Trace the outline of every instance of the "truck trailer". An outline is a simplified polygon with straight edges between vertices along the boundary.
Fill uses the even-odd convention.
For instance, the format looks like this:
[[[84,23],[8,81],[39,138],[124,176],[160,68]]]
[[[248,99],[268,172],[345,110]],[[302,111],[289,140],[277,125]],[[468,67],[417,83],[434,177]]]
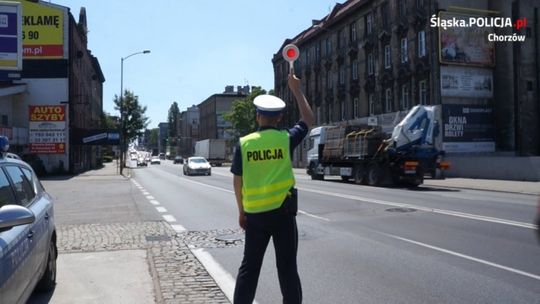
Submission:
[[[312,129],[309,136],[312,149],[307,151],[307,173],[315,180],[323,180],[325,176],[341,176],[342,180],[347,181],[352,179],[358,184],[367,184],[373,186],[385,186],[398,185],[417,186],[423,183],[426,174],[439,178],[444,178],[444,171],[449,168],[449,163],[444,160],[444,152],[435,147],[435,140],[439,132],[439,126],[435,117],[435,107],[418,105],[411,109],[400,123],[395,126],[390,136],[383,132],[381,126],[359,125],[323,126]]]
[[[195,147],[195,156],[199,156],[203,157],[213,166],[221,166],[226,160],[226,143],[225,139],[204,139],[206,140],[197,141]]]

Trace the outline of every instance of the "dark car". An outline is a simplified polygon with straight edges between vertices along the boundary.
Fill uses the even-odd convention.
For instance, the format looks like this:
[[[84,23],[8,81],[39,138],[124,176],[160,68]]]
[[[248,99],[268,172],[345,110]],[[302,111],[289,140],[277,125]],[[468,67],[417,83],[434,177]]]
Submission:
[[[7,139],[0,137],[0,277],[0,303],[25,303],[35,289],[43,291],[50,291],[54,289],[56,282],[56,268],[57,250],[56,241],[57,235],[55,230],[53,204],[52,198],[48,195],[31,167],[26,163],[20,160],[7,157],[6,152]]]
[[[174,159],[173,163],[176,164],[183,164],[184,161],[182,157],[180,156],[176,156]]]

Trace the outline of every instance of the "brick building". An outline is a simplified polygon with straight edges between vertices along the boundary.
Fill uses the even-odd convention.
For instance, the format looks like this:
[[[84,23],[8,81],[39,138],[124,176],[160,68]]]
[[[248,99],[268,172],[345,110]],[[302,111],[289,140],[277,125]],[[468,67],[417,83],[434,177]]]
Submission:
[[[538,3],[531,0],[504,1],[500,0],[465,1],[457,0],[350,0],[334,6],[330,13],[291,39],[286,39],[273,58],[276,94],[292,105],[288,110],[284,123],[291,125],[298,117],[298,110],[287,87],[288,63],[284,61],[281,52],[285,44],[294,43],[299,47],[301,55],[295,63],[295,72],[302,80],[304,91],[315,112],[317,125],[367,123],[368,118],[374,119],[381,125],[391,125],[416,104],[437,105],[441,113],[442,147],[452,153],[511,153],[517,155],[540,155],[540,139],[538,85],[539,80],[538,23]],[[520,30],[501,28],[484,29],[472,28],[444,30],[431,24],[432,16],[449,19],[455,16],[476,17],[504,16],[514,19],[528,17],[529,26]],[[527,35],[524,43],[496,43],[486,41],[489,33],[500,33]],[[300,147],[295,156],[295,165],[305,165],[305,147]],[[454,128],[462,128],[466,132],[449,132]],[[461,48],[456,53],[458,43]]]

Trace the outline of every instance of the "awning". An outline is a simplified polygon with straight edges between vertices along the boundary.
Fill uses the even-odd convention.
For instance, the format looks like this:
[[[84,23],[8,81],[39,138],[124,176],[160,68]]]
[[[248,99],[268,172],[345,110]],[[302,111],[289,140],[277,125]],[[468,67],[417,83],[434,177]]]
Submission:
[[[0,97],[18,94],[25,92],[27,88],[27,84],[10,84],[8,85],[0,85]]]

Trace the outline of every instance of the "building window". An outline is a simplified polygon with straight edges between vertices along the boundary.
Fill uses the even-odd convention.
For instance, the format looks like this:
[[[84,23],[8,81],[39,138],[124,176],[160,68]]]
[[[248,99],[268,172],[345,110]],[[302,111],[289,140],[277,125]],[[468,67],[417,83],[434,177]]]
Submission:
[[[388,2],[386,2],[382,5],[381,10],[381,15],[383,24],[383,28],[388,31],[390,30],[390,19],[388,6]]]
[[[331,56],[332,52],[332,48],[331,37],[327,37],[326,40],[326,44],[325,55],[327,56]]]
[[[318,73],[317,72],[315,79],[315,92],[318,93],[320,92],[321,82],[321,75]]]
[[[391,88],[387,88],[385,91],[385,109],[386,113],[388,113],[392,112],[392,90]]]
[[[333,117],[332,109],[332,105],[333,104],[329,103],[327,105],[327,121],[328,123],[332,122],[332,115]]]
[[[401,41],[401,51],[400,55],[401,59],[401,63],[407,63],[408,61],[408,57],[407,42],[407,38],[402,38]]]
[[[416,7],[419,8],[423,8],[424,6],[424,0],[416,0]]]
[[[306,66],[309,66],[311,63],[311,48],[307,48],[305,58],[305,62]]]
[[[352,42],[356,42],[357,40],[357,39],[356,22],[354,22],[350,24],[350,41]]]
[[[373,75],[374,73],[374,65],[373,54],[371,53],[369,53],[367,59],[367,69],[368,75]]]
[[[429,104],[427,86],[427,80],[423,80],[419,82],[419,98],[420,104],[424,105],[428,105]]]
[[[345,83],[345,65],[341,65],[339,68],[339,83],[340,85],[344,85]]]
[[[373,17],[372,13],[370,13],[366,15],[366,34],[368,35],[372,33],[373,29]]]
[[[399,16],[401,17],[405,17],[407,14],[407,9],[406,5],[407,0],[398,0],[398,8]]]
[[[423,31],[418,32],[418,55],[420,58],[426,56],[425,37],[425,31],[421,30]]]
[[[353,60],[352,65],[352,79],[354,80],[358,80],[358,60]]]
[[[315,44],[315,58],[316,62],[319,62],[321,59],[321,43],[320,41]]]
[[[385,69],[387,69],[391,68],[391,49],[389,44],[384,46],[384,65]]]
[[[331,89],[332,87],[332,75],[330,70],[326,71],[326,85],[327,89]]]
[[[340,49],[344,48],[346,44],[345,41],[345,29],[342,29],[338,31],[337,36],[338,34],[337,48]]]
[[[8,125],[8,116],[6,115],[1,115],[1,118],[0,125],[5,126],[7,127]]]
[[[401,86],[401,95],[400,106],[401,110],[407,110],[409,107],[409,87],[407,84]]]
[[[354,118],[360,117],[359,116],[359,98],[354,98],[353,101],[353,114]]]
[[[373,94],[369,94],[368,96],[369,114],[371,116],[375,115],[375,103],[374,96]]]
[[[343,100],[340,104],[341,115],[340,119],[343,120],[347,119],[346,118],[346,106],[344,101]]]
[[[317,125],[320,125],[321,123],[321,108],[322,107],[318,106],[316,108],[316,119]]]

